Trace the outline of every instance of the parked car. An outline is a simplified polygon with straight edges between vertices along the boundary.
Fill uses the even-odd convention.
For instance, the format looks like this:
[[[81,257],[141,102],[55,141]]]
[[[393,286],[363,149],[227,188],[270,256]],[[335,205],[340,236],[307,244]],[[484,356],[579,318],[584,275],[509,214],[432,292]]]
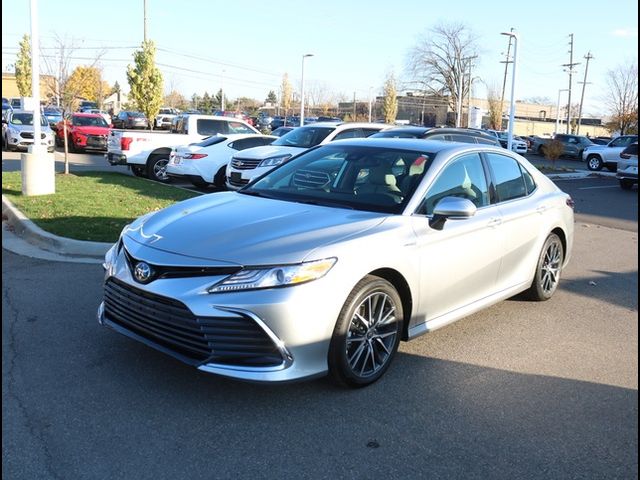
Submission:
[[[526,154],[528,149],[528,145],[525,140],[515,135],[512,135],[512,140],[511,149],[515,152],[521,154]],[[485,129],[484,131],[491,135],[495,136],[503,148],[508,148],[508,131],[498,131],[490,129]]]
[[[96,102],[84,100],[80,102],[78,107],[78,111],[81,112],[85,109],[98,109],[98,105]]]
[[[82,113],[87,113],[98,114],[102,116],[107,124],[110,125],[112,124],[112,120],[111,115],[103,110],[102,110],[95,108],[87,108],[82,111]]]
[[[140,112],[128,111],[121,111],[112,119],[112,123],[114,128],[125,129],[133,129],[140,128],[145,129],[149,127],[149,123],[147,119],[144,114]]]
[[[71,152],[77,152],[87,150],[106,150],[107,146],[107,140],[110,130],[110,125],[108,125],[102,115],[93,113],[74,113],[65,120],[67,124],[67,131],[68,147]],[[61,147],[64,146],[64,126],[62,120],[56,127],[56,145]]]
[[[2,108],[2,120],[5,121],[6,121],[10,112],[14,110],[13,109],[9,103],[6,103],[6,105],[3,101]]]
[[[200,142],[177,147],[171,153],[166,172],[168,176],[187,179],[195,186],[201,188],[213,185],[218,188],[225,188],[226,167],[235,152],[251,148],[270,144],[278,137],[255,134],[231,134],[229,135],[217,135],[209,137]]]
[[[582,159],[583,151],[588,147],[594,145],[588,137],[579,135],[565,134],[556,134],[552,139],[558,141],[563,145],[563,150],[561,155],[566,156],[574,157],[579,160]],[[534,142],[530,147],[532,152],[540,155],[544,155],[544,149],[546,144],[552,140],[551,138],[535,137]]]
[[[621,188],[629,191],[633,186],[638,184],[638,143],[637,141],[627,146],[620,154],[620,159],[617,163],[617,171],[616,176],[619,180]]]
[[[437,140],[442,141],[493,145],[498,147],[502,146],[496,136],[479,130],[458,128],[433,128],[417,126],[402,126],[386,129],[373,135],[372,138],[416,138]]]
[[[271,134],[273,136],[280,137],[297,127],[279,127],[272,131]]]
[[[171,129],[172,121],[179,113],[177,109],[168,107],[160,108],[158,115],[155,118],[155,128],[160,129]]]
[[[612,139],[611,137],[599,136],[595,137],[589,137],[592,142],[593,143],[599,145],[605,145],[609,143]]]
[[[10,151],[19,150],[27,150],[29,146],[34,145],[34,115],[32,111],[16,110],[8,111],[6,121],[3,117],[2,124],[2,143],[5,148]],[[54,140],[53,133],[46,118],[42,115],[40,118],[41,122],[41,145],[45,146],[49,152],[54,152]]]
[[[251,148],[235,154],[227,167],[226,180],[228,189],[238,189],[278,165],[287,161],[294,156],[309,148],[337,140],[349,138],[362,138],[367,137],[389,126],[384,124],[362,123],[317,123],[299,127],[280,137],[268,146]]]
[[[585,149],[582,155],[582,160],[586,161],[588,170],[598,171],[605,167],[611,171],[616,171],[621,152],[629,145],[638,141],[638,135],[623,135],[614,139],[605,145],[592,145]]]
[[[63,120],[62,109],[55,107],[48,107],[43,109],[43,114],[46,118],[48,122],[50,127],[54,130],[59,122]]]
[[[105,255],[104,298],[98,309],[99,323],[206,372],[250,381],[283,382],[329,374],[338,384],[360,388],[379,380],[391,365],[401,340],[410,340],[522,292],[535,302],[551,299],[573,251],[574,219],[572,199],[524,158],[504,149],[490,146],[405,139],[368,139],[336,141],[306,151],[237,192],[221,192],[190,199],[142,216],[124,229],[118,241]],[[397,373],[398,378],[409,378],[411,372]]]

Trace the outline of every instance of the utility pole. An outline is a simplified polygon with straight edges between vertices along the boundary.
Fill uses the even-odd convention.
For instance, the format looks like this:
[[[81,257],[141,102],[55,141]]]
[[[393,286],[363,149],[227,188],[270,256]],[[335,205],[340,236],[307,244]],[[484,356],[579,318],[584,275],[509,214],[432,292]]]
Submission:
[[[144,26],[144,37],[143,39],[145,43],[147,40],[147,0],[143,0],[144,16],[143,14]]]
[[[504,63],[505,65],[504,75],[501,96],[500,110],[501,118],[501,123],[502,121],[503,109],[504,97],[505,93],[507,76],[508,70],[508,65],[514,62],[510,58],[510,54],[513,37],[509,35],[509,40],[508,49],[506,54],[505,61],[501,61],[500,63]],[[513,32],[514,28],[512,27],[509,32]],[[502,123],[501,124],[500,130],[502,128]]]
[[[466,57],[462,60],[468,61],[468,74],[467,109],[468,114],[467,119],[467,128],[471,127],[470,126],[470,110],[471,104],[470,106],[471,93],[472,77],[471,72],[472,66],[472,60],[477,59],[477,54],[476,56]]]
[[[589,51],[588,54],[584,57],[586,60],[584,78],[583,82],[578,82],[582,84],[582,90],[580,104],[579,108],[578,121],[576,130],[576,134],[579,134],[580,126],[582,118],[582,111],[586,84],[591,82],[587,82],[587,76],[589,61],[594,58]]]
[[[570,56],[570,62],[567,64],[563,64],[564,67],[568,67],[569,79],[568,96],[567,119],[566,133],[569,134],[570,132],[571,110],[571,101],[572,81],[573,67],[580,64],[579,62],[575,63],[573,61],[573,34],[569,34],[570,40],[569,42],[570,48],[569,52]]]

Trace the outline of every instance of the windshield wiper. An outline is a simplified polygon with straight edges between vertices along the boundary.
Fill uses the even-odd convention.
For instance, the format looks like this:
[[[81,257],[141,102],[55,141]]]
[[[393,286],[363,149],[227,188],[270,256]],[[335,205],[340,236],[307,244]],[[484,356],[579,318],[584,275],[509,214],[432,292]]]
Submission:
[[[333,201],[324,200],[302,199],[297,199],[293,201],[300,203],[322,206],[330,206],[348,209],[354,210],[355,208],[353,206],[339,202]]]

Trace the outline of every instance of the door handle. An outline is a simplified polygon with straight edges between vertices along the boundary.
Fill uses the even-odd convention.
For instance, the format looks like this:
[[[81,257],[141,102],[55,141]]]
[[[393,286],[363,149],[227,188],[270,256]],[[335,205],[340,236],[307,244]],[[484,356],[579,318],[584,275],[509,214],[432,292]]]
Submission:
[[[536,208],[536,210],[537,213],[541,214],[547,210],[547,206],[543,205],[540,206]]]
[[[499,218],[493,218],[489,221],[488,226],[490,227],[494,227],[498,226],[502,223],[502,219],[498,217]]]

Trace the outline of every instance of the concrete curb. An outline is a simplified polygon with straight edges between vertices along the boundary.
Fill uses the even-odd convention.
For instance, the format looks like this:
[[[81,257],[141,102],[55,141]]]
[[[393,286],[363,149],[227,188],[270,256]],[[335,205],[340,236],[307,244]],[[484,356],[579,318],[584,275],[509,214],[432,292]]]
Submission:
[[[111,243],[83,241],[57,236],[43,230],[30,220],[21,212],[2,194],[2,216],[12,228],[15,233],[31,244],[49,252],[55,253],[60,255],[74,257],[82,257],[94,259],[103,259],[106,252],[112,245]]]
[[[610,172],[579,171],[574,172],[553,174],[546,174],[547,177],[553,180],[559,180],[580,179],[592,177],[615,177],[616,173]]]

